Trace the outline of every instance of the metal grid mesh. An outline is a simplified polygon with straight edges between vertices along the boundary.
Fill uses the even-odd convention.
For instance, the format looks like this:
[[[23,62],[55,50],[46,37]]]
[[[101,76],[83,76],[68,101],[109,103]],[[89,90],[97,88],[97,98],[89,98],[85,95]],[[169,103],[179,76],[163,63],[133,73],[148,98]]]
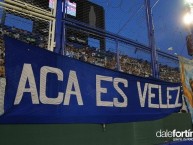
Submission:
[[[173,55],[182,55],[186,57],[188,57],[186,49],[186,37],[188,33],[186,25],[183,22],[183,15],[185,11],[184,10],[185,6],[184,5],[184,1],[179,1],[171,0],[167,2],[165,1],[159,1],[155,7],[153,9],[153,15],[155,31],[155,39],[157,47],[160,50]],[[159,12],[162,11],[161,13]],[[167,4],[167,8],[166,6]]]
[[[180,78],[179,63],[180,62],[169,59],[168,58],[159,56],[159,75],[161,80],[163,80],[171,82],[180,82]]]
[[[67,34],[66,49],[66,55],[73,58],[93,64],[111,69],[115,69],[116,67],[116,56],[115,45],[114,41],[111,40],[107,38],[101,37],[101,36],[84,30],[78,29],[76,29],[72,27],[67,27]],[[106,50],[102,49],[99,48],[101,48],[100,43],[100,41],[104,41],[105,38],[106,48]]]
[[[122,71],[131,74],[137,75],[138,76],[147,77],[152,76],[151,69],[150,57],[150,53],[143,51],[133,46],[123,43],[119,43],[120,59],[121,72]]]
[[[152,75],[150,67],[151,67],[150,61],[151,61],[149,52],[145,52],[129,44],[124,43],[120,42],[118,44],[119,60],[120,68],[118,68],[117,55],[117,44],[116,40],[107,37],[103,37],[97,34],[78,29],[71,26],[72,27],[66,27],[66,41],[67,39],[66,48],[66,55],[82,60],[112,69],[119,69],[122,71],[145,77],[151,76]],[[72,16],[72,14],[66,14],[66,17],[71,19],[80,21],[89,25],[94,28],[102,29],[136,41],[146,45],[148,44],[145,10],[144,1],[134,0],[136,1],[118,0],[120,1],[104,0],[91,0],[93,1],[87,2],[93,6],[89,7],[88,8],[88,4],[84,4],[79,11],[80,5],[77,4],[76,16]],[[30,14],[24,14],[7,10],[1,9],[0,13],[2,17],[1,34],[5,34],[28,43],[44,48],[47,48],[48,39],[49,31],[49,22],[42,19],[38,19]],[[166,58],[162,59],[159,55],[160,71],[159,71],[161,79],[169,81],[176,82],[175,76],[171,77],[176,72],[175,65],[171,60],[165,61]],[[48,1],[44,0],[40,1],[36,0],[20,0],[20,1],[37,6],[46,10],[50,10],[48,7]],[[4,49],[2,41],[1,58],[2,61],[4,58]],[[15,24],[11,24],[12,21],[24,25],[18,26],[13,25]],[[94,15],[96,19],[92,19]],[[131,70],[131,68],[135,68],[135,70]],[[4,62],[0,64],[3,66]],[[96,6],[97,3],[99,7]],[[146,71],[142,71],[146,69],[147,67]],[[78,19],[74,18],[77,17]]]
[[[74,0],[74,4],[76,4],[76,13],[73,14],[73,10],[69,8],[66,8],[67,13],[66,17],[74,19],[82,22],[91,26],[91,27],[103,29],[109,32],[120,35],[127,38],[132,39],[144,44],[148,44],[146,20],[146,16],[144,4],[144,1],[138,0],[129,1],[127,0],[116,0],[118,1],[110,0],[95,0],[85,1],[87,0],[82,1]]]
[[[14,38],[32,45],[35,45],[46,49],[48,48],[49,30],[50,25],[50,21],[43,18],[37,17],[37,15],[33,15],[33,14],[34,13],[27,9],[19,11],[17,9],[22,9],[17,5],[10,5],[12,6],[16,6],[16,9],[10,7],[5,6],[1,6],[0,9],[0,15],[1,19],[0,26],[0,76],[3,77],[5,76],[5,70],[4,63],[5,51],[3,37],[5,35]],[[47,10],[51,11],[48,7],[48,1],[28,0],[20,0],[20,2],[25,2],[33,6],[38,6],[35,8],[40,9],[38,8],[43,8],[43,10]],[[5,3],[6,1],[3,3],[5,4],[9,4],[10,3]]]
[[[90,27],[102,29],[106,31],[114,33],[126,38],[140,43],[148,46],[148,36],[146,16],[146,12],[144,4],[144,1],[137,0],[133,1],[121,0],[116,1],[108,0],[93,0],[85,4],[84,5],[82,0],[80,4],[78,1],[74,1],[76,4],[76,8],[81,10],[77,10],[75,15],[69,14],[67,11],[66,17],[75,20],[80,21],[84,23],[89,25]],[[120,70],[125,72],[134,74],[139,76],[148,77],[152,76],[151,67],[151,56],[150,52],[146,52],[139,48],[139,49],[129,44],[125,44],[119,41],[118,51],[120,55],[119,58]],[[158,56],[159,70],[160,79],[172,82],[179,82],[179,72],[177,68],[177,63],[179,63],[165,57]],[[116,48],[116,40],[111,40],[108,38],[105,39],[106,45],[106,51],[107,53],[109,48],[113,48],[114,56],[114,60],[117,61],[116,56],[117,51]],[[166,4],[164,1],[160,6],[157,0],[151,0],[151,6],[153,6],[153,12],[157,13],[160,8]],[[157,35],[160,34],[164,37],[164,35],[162,32],[158,33],[157,32],[158,27],[155,27],[156,37],[160,37]],[[161,23],[158,13],[157,16],[153,15],[157,22],[157,19]],[[112,69],[117,69],[117,62],[115,62],[113,66]],[[163,49],[158,42],[157,49]],[[184,34],[181,34],[179,42],[180,42]],[[108,47],[110,41],[112,47]],[[85,35],[87,38],[88,33],[86,31]],[[97,7],[95,4],[98,4],[98,9]],[[155,38],[156,42],[159,40]],[[101,13],[104,13],[103,17]],[[76,37],[73,38],[75,41]],[[70,11],[70,9],[66,9]]]
[[[155,4],[156,2],[155,8],[154,6],[152,10],[153,12],[153,16],[155,33],[155,37],[156,45],[157,49],[167,53],[171,55],[182,55],[186,57],[188,57],[186,49],[186,38],[187,32],[183,23],[182,22],[182,14],[184,14],[184,2],[182,1],[173,1],[175,0],[167,1],[160,1],[152,0],[152,6],[154,2]],[[178,61],[175,61],[162,56],[158,56],[159,70],[160,79],[168,81],[176,82],[180,82],[180,78],[179,65]],[[159,12],[162,11],[161,13]]]
[[[13,12],[9,10],[5,10],[5,18],[4,25],[2,22],[1,26],[3,33],[11,37],[13,37],[19,40],[26,42],[30,44],[33,44],[43,48],[47,48],[48,39],[49,31],[49,22],[44,20],[41,20],[31,16],[25,15],[24,15],[21,13]]]
[[[33,5],[41,8],[47,10],[51,10],[49,7],[49,0],[18,0],[32,5]]]

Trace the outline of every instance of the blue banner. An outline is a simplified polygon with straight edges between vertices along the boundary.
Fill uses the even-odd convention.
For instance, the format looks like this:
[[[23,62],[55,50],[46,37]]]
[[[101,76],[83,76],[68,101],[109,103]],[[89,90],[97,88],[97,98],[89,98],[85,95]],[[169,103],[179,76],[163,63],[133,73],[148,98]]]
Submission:
[[[101,67],[90,64],[74,59],[59,55],[54,53],[7,37],[5,42],[6,52],[6,82],[7,80],[4,102],[4,114],[0,116],[0,123],[106,123],[142,121],[158,119],[162,118],[172,113],[177,112],[180,110],[182,104],[180,84],[166,82],[155,79],[139,77]]]

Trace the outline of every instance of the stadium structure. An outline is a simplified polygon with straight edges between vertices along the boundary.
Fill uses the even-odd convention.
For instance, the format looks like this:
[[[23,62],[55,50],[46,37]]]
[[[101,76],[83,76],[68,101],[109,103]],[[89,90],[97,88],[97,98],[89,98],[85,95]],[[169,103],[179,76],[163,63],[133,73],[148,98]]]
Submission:
[[[5,92],[6,81],[5,66],[5,46],[4,37],[8,36],[26,43],[30,45],[36,46],[74,59],[105,68],[108,70],[114,70],[123,72],[127,74],[138,76],[144,78],[150,78],[154,77],[163,81],[175,83],[180,83],[180,75],[179,68],[175,66],[170,66],[158,63],[157,56],[163,57],[178,63],[177,57],[156,49],[154,40],[150,37],[149,46],[143,44],[129,38],[107,31],[106,24],[106,17],[105,13],[106,9],[101,5],[92,1],[83,0],[5,0],[0,2],[1,15],[0,34],[0,90],[0,95],[3,96]],[[125,144],[132,145],[148,145],[159,144],[172,141],[172,137],[160,138],[155,136],[157,130],[173,130],[175,129],[180,131],[187,130],[192,128],[191,118],[189,113],[175,113],[163,119],[152,121],[133,122],[127,123],[105,124],[37,124],[0,124],[0,144],[14,144],[27,145],[36,144],[45,145],[62,144],[73,145],[77,144],[84,145],[121,145]],[[151,59],[136,58],[127,54],[120,54],[121,47],[124,47],[125,51],[132,48],[135,52],[140,51],[150,55]],[[150,5],[149,0],[145,0],[148,20],[147,24],[151,25],[151,16],[148,12]],[[150,27],[147,32],[152,33],[152,28]],[[112,43],[113,49],[110,48]]]

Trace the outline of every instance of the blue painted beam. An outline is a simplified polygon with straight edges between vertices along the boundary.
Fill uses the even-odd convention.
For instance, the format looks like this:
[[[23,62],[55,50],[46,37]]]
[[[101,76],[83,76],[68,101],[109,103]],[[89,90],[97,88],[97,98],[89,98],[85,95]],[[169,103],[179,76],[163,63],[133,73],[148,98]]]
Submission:
[[[63,2],[62,4],[62,0],[57,0],[57,4],[56,15],[56,23],[55,36],[56,48],[55,46],[54,52],[59,53],[61,53],[62,45],[62,34],[63,30],[62,32],[63,28],[62,21],[63,17],[62,6]]]

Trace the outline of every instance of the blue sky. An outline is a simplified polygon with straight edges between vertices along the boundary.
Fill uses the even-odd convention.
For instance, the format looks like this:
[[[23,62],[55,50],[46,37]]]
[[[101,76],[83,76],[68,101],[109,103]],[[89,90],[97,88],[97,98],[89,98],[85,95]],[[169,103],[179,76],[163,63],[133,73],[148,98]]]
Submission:
[[[186,49],[186,43],[185,38],[188,33],[188,31],[186,29],[187,26],[183,23],[183,17],[185,8],[184,1],[185,0],[160,0],[158,4],[153,8],[153,13],[155,29],[155,35],[157,47],[161,49],[161,50],[172,54],[176,52],[177,54],[182,55],[186,57],[188,57]],[[174,48],[173,49],[173,51],[170,51],[166,50],[170,47]]]
[[[159,1],[152,10],[154,26],[155,28],[155,37],[156,45],[157,49],[158,49],[173,55],[176,54],[184,56],[190,58],[187,53],[185,37],[186,37],[188,33],[186,27],[183,22],[182,19],[184,12],[185,7],[184,0],[159,0]],[[135,40],[148,46],[147,27],[146,20],[146,16],[144,4],[144,0],[91,0],[91,1],[103,6],[105,8],[106,24],[106,30],[111,32],[116,33],[121,29],[119,35]],[[156,0],[151,0],[151,7],[158,1]],[[139,53],[139,57],[144,57],[144,53],[140,54]],[[161,62],[165,59],[161,58],[158,60]],[[172,46],[173,50],[167,50]],[[149,57],[147,54],[147,58]],[[132,50],[127,50],[130,51]]]

